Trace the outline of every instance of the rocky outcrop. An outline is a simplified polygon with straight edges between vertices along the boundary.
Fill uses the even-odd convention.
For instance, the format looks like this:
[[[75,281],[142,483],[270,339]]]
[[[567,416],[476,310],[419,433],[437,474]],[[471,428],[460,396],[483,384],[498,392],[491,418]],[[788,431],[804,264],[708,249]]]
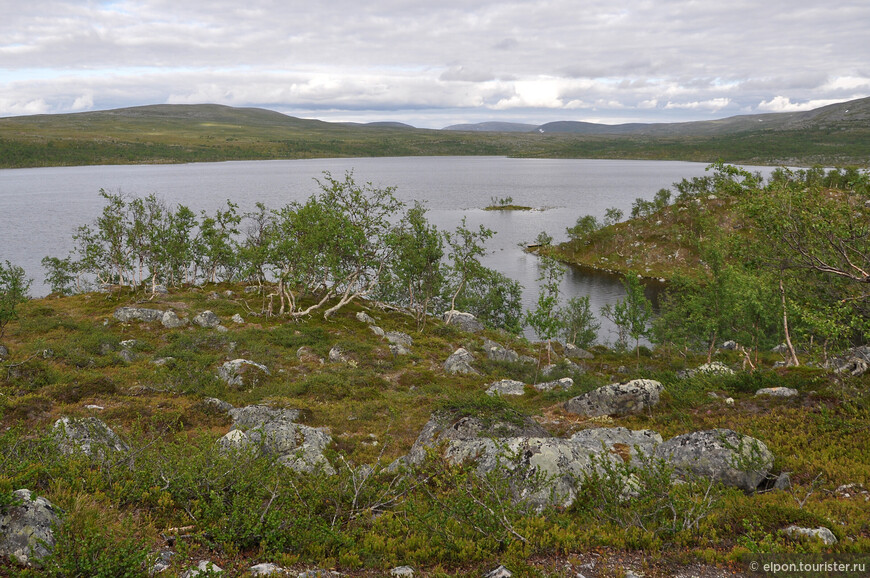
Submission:
[[[90,457],[105,458],[116,452],[124,452],[129,451],[129,447],[120,439],[114,431],[102,421],[94,417],[79,418],[63,417],[54,422],[53,434],[60,451],[65,454],[82,453]]]
[[[192,322],[200,327],[209,328],[216,328],[221,326],[221,320],[216,314],[209,310],[206,310],[193,317]]]
[[[515,350],[508,349],[497,343],[486,338],[484,341],[483,347],[488,359],[492,361],[503,362],[517,362],[519,359],[519,355]]]
[[[603,449],[609,452],[622,455],[626,454],[634,458],[642,454],[649,456],[654,455],[657,447],[663,443],[663,437],[653,430],[630,430],[624,427],[614,427],[612,428],[591,428],[577,432],[571,436],[570,440],[584,445],[592,449]]]
[[[487,388],[486,393],[489,395],[523,395],[525,392],[525,384],[520,381],[505,379],[493,383]]]
[[[0,509],[0,558],[6,558],[26,566],[39,566],[39,560],[50,554],[54,548],[55,542],[53,527],[59,525],[59,519],[53,505],[44,497],[35,497],[28,489],[20,489],[14,492],[14,505],[5,509]]]
[[[273,408],[266,406],[249,406],[230,410],[229,414],[234,420],[232,429],[217,442],[224,451],[257,451],[267,456],[274,457],[280,463],[297,471],[311,473],[319,471],[331,475],[336,472],[323,454],[324,449],[331,443],[332,439],[327,429],[315,428],[295,423],[300,415],[299,410]]]
[[[147,308],[122,307],[115,310],[113,315],[117,320],[123,323],[127,323],[135,320],[145,322],[152,322],[162,319],[164,312],[159,310]]]
[[[231,387],[252,387],[257,385],[262,381],[263,377],[271,375],[266,366],[246,359],[239,358],[231,361],[226,362],[218,369],[218,377]]]
[[[485,327],[474,315],[456,310],[445,311],[443,315],[443,320],[450,325],[453,325],[464,331],[474,333],[483,331]]]
[[[675,469],[678,474],[702,476],[722,483],[727,486],[740,488],[748,492],[754,491],[769,472],[773,464],[773,455],[762,441],[727,429],[715,429],[689,433],[674,437],[660,445],[656,451],[656,456],[667,460]]]
[[[659,401],[660,394],[663,390],[662,384],[657,381],[645,379],[639,379],[623,383],[611,384],[573,398],[564,404],[564,408],[569,412],[590,417],[613,415],[621,416],[641,412],[656,405]]]
[[[464,348],[458,348],[454,353],[449,356],[443,365],[444,370],[448,373],[455,374],[476,374],[478,373],[470,364],[474,359],[473,355]]]

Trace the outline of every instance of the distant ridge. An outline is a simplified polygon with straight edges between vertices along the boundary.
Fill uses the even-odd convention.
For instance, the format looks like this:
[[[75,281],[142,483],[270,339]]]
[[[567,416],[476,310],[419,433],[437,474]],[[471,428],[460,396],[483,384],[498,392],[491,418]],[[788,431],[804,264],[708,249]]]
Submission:
[[[827,130],[860,123],[870,127],[870,97],[867,97],[801,112],[772,113],[734,116],[717,120],[674,123],[631,123],[611,125],[577,121],[555,121],[536,126],[516,123],[486,122],[475,124],[464,124],[448,126],[441,130],[457,130],[473,132],[534,132],[542,134],[609,135],[644,136],[716,136],[756,130]]]

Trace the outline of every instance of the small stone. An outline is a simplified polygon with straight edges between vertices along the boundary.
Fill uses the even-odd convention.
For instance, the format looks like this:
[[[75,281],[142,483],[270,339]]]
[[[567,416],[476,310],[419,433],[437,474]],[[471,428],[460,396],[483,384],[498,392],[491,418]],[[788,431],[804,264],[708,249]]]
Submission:
[[[525,392],[525,384],[519,381],[507,379],[491,383],[486,392],[489,396],[497,395],[523,395]]]
[[[502,565],[490,572],[485,575],[484,578],[511,578],[514,574]]]
[[[183,327],[187,324],[186,320],[180,318],[175,312],[171,311],[166,311],[162,316],[161,321],[162,325],[167,328],[172,329]]]
[[[239,324],[244,324],[245,322],[244,318],[239,314],[237,313],[233,315],[231,319],[234,323]]]
[[[215,328],[216,331],[220,333],[224,333],[228,332],[228,328],[222,325],[217,325]]]
[[[123,349],[118,355],[122,360],[128,363],[132,363],[135,360],[136,356],[133,352],[127,349]]]
[[[391,576],[411,578],[414,576],[414,571],[411,567],[407,566],[401,566],[393,568],[389,571]]]
[[[201,560],[196,568],[190,569],[181,574],[181,578],[194,578],[204,573],[216,574],[224,571],[219,567],[210,561]]]
[[[261,563],[249,568],[249,573],[253,576],[267,576],[277,574],[283,574],[284,570],[278,565],[271,563]]]
[[[539,391],[551,391],[557,389],[567,390],[574,386],[574,380],[568,377],[565,377],[558,380],[535,384],[532,386]]]
[[[725,399],[726,406],[727,405],[732,406],[735,404],[735,400],[731,397],[729,397]]]
[[[86,409],[95,410],[99,411],[100,410],[104,410],[105,408],[101,406],[97,405],[90,404],[85,406]]]
[[[206,310],[196,315],[192,320],[194,324],[207,328],[215,328],[219,326],[221,322],[218,316],[210,310]]]
[[[9,356],[9,351],[5,346],[1,345],[0,346],[0,360],[6,359],[5,358]]]
[[[364,323],[371,325],[375,325],[376,321],[370,316],[366,312],[361,311],[356,314],[356,319]]]
[[[788,490],[791,486],[790,476],[788,472],[780,473],[775,482],[773,488],[777,490],[783,491]]]
[[[383,337],[385,336],[385,332],[381,327],[374,325],[370,325],[369,328],[375,335],[379,337]]]

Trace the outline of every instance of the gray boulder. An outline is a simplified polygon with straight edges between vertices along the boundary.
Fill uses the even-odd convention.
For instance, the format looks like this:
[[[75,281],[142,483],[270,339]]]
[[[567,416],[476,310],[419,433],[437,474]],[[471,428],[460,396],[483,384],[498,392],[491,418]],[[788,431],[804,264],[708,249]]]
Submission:
[[[192,320],[193,323],[205,328],[216,328],[221,325],[221,320],[216,314],[209,310],[206,310],[196,315]]]
[[[29,489],[20,489],[14,492],[14,497],[18,505],[0,510],[0,558],[8,558],[17,563],[27,566],[39,566],[39,560],[50,554],[54,548],[55,540],[52,527],[59,524],[59,519],[53,505],[44,497],[34,497]]]
[[[500,362],[516,362],[520,359],[518,354],[515,350],[508,349],[497,343],[485,338],[483,347],[489,360]]]
[[[456,310],[448,310],[443,315],[443,319],[447,324],[456,326],[461,330],[474,333],[483,331],[485,327],[474,315]]]
[[[573,378],[565,377],[557,380],[535,384],[531,387],[539,391],[550,391],[558,389],[566,390],[571,388],[574,384]]]
[[[820,540],[826,545],[832,545],[837,543],[838,541],[836,537],[830,529],[823,527],[813,529],[800,527],[795,525],[790,525],[782,531],[791,538],[801,538],[813,540]]]
[[[262,379],[264,375],[271,375],[266,366],[246,359],[239,358],[231,361],[226,362],[218,369],[218,377],[232,387],[251,387],[257,385]]]
[[[187,324],[187,320],[181,318],[173,311],[167,311],[162,314],[161,321],[162,325],[167,328],[172,329],[183,327]]]
[[[413,578],[414,574],[415,574],[413,568],[406,566],[400,566],[394,568],[390,570],[390,575],[395,577],[404,578]]]
[[[604,449],[613,453],[622,453],[626,451],[633,459],[640,454],[650,456],[654,455],[656,448],[664,442],[662,436],[653,430],[630,430],[624,427],[614,427],[612,428],[592,428],[579,431],[572,435],[570,440],[590,448],[599,450]]]
[[[728,429],[715,429],[689,433],[674,437],[661,444],[656,451],[656,457],[665,459],[673,466],[678,474],[702,476],[722,483],[727,486],[740,488],[748,492],[754,491],[769,472],[773,464],[774,457],[763,442],[749,436],[743,435]]]
[[[495,569],[484,575],[484,578],[512,578],[513,573],[502,565]]]
[[[347,353],[341,346],[336,345],[331,348],[328,354],[329,361],[337,363],[352,363],[353,361],[351,357]]]
[[[799,392],[793,388],[783,387],[773,387],[771,388],[762,388],[756,391],[755,395],[758,396],[785,397],[791,397],[798,396]]]
[[[626,415],[641,412],[656,405],[659,401],[659,396],[663,389],[662,384],[653,380],[640,379],[622,383],[611,384],[573,398],[564,404],[565,409],[569,412],[590,417],[610,415]]]
[[[444,370],[448,373],[455,374],[476,374],[478,373],[470,364],[474,359],[473,355],[464,348],[458,348],[454,353],[449,356],[443,365]]]
[[[492,382],[485,392],[489,395],[524,395],[525,391],[525,386],[524,382],[508,379]]]
[[[205,574],[209,575],[222,574],[223,572],[222,568],[207,560],[201,560],[196,567],[187,570],[181,574],[181,578],[193,578]]]
[[[870,346],[862,346],[850,349],[842,356],[834,359],[828,363],[828,367],[833,368],[836,373],[842,374],[847,373],[857,377],[865,374],[870,368]]]
[[[1,345],[0,346],[0,360],[4,360],[9,355],[9,351],[5,346]]]
[[[562,361],[556,364],[552,364],[542,367],[541,372],[542,376],[549,377],[559,371],[566,371],[581,374],[585,373],[586,369],[569,359],[563,359]]]
[[[102,421],[94,417],[78,418],[62,417],[55,422],[53,428],[53,434],[61,452],[65,454],[82,453],[90,457],[105,458],[113,453],[129,451],[129,447],[120,439],[114,431]]]
[[[391,345],[391,351],[395,354],[406,355],[410,353],[410,348],[413,344],[413,339],[407,333],[392,331],[384,333],[384,336]]]
[[[252,576],[265,576],[286,574],[285,573],[282,567],[272,563],[262,563],[250,567],[248,571]]]
[[[374,319],[366,313],[361,311],[356,314],[357,321],[358,320],[369,325],[375,325],[376,323],[375,319]]]
[[[735,372],[723,363],[718,361],[704,364],[694,369],[689,369],[678,372],[677,377],[681,379],[685,379],[690,378],[696,375],[708,375],[712,376],[721,375],[733,375]]]
[[[332,440],[327,429],[315,428],[294,423],[299,416],[299,410],[286,410],[264,406],[250,406],[245,408],[236,408],[228,412],[234,421],[231,431],[218,441],[219,447],[226,451],[259,451],[264,455],[276,458],[278,462],[297,471],[311,473],[319,470],[329,475],[335,474],[335,470],[322,453]]]
[[[113,316],[119,321],[126,323],[135,320],[146,322],[151,322],[160,320],[162,317],[164,312],[159,310],[146,308],[121,307],[114,312]]]
[[[238,313],[235,313],[231,318],[232,321],[237,324],[244,324],[245,322],[244,318]]]
[[[202,403],[207,407],[219,412],[223,412],[226,413],[235,408],[234,406],[228,402],[221,400],[217,398],[210,397],[204,399]]]
[[[376,336],[381,337],[385,337],[385,332],[381,327],[374,325],[369,325],[369,328]]]
[[[532,437],[541,438],[551,436],[540,424],[528,417],[506,416],[502,419],[495,417],[485,419],[478,417],[457,415],[447,411],[434,413],[419,434],[407,456],[408,463],[418,465],[424,461],[427,448],[437,449],[441,445],[454,440],[499,439],[518,437]]]
[[[565,345],[563,349],[564,353],[564,356],[573,359],[593,359],[594,355],[585,349],[581,348],[569,343]]]

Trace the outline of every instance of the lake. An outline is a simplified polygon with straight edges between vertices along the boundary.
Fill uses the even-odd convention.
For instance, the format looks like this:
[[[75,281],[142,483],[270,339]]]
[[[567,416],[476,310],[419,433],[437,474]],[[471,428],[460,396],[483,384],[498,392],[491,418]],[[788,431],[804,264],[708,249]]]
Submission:
[[[396,196],[405,202],[424,201],[429,209],[429,219],[441,229],[453,229],[464,216],[471,228],[483,224],[497,233],[489,243],[485,263],[524,285],[524,306],[533,308],[537,298],[538,258],[525,253],[519,245],[531,242],[544,229],[558,241],[568,238],[564,230],[586,213],[602,218],[606,209],[614,206],[629,215],[632,202],[639,197],[651,199],[660,188],[667,188],[679,180],[704,175],[707,164],[669,161],[518,159],[498,157],[403,157],[230,162],[174,165],[142,165],[63,167],[0,170],[0,259],[22,266],[34,281],[30,294],[43,297],[48,291],[40,261],[45,256],[65,257],[72,246],[72,235],[77,226],[93,222],[104,206],[98,189],[140,196],[154,193],[170,204],[184,204],[196,212],[205,210],[211,213],[229,199],[240,205],[240,211],[253,210],[257,201],[275,209],[293,200],[302,200],[319,190],[315,181],[326,170],[339,178],[352,169],[356,181],[396,187]],[[594,311],[624,295],[617,277],[586,274],[571,268],[563,284],[563,297],[589,295]],[[535,207],[535,211],[483,211],[491,199],[511,196],[515,204]],[[770,167],[745,167],[768,175]],[[600,338],[612,339],[605,324]]]

